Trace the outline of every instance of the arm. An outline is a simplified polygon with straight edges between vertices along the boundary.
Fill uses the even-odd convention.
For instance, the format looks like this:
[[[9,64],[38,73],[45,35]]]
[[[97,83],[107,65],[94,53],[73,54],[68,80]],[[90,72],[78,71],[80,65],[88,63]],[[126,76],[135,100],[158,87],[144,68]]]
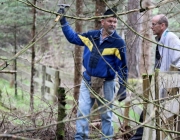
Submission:
[[[84,44],[79,37],[79,36],[71,27],[64,16],[60,19],[60,23],[62,26],[62,30],[66,38],[70,43],[75,44],[81,46],[85,45]],[[64,8],[60,8],[58,12],[58,13],[63,14],[64,14]]]
[[[120,101],[124,100],[126,97],[126,87],[128,75],[127,61],[126,52],[126,47],[124,43],[124,46],[119,49],[120,57],[121,55],[121,60],[118,60],[117,58],[116,62],[117,68],[115,69],[117,69],[119,81],[120,87],[118,92],[119,100]]]
[[[80,39],[78,34],[72,29],[68,23],[67,21],[65,25],[62,25],[62,30],[66,38],[70,43],[75,44],[81,46],[85,45],[84,44],[81,39]]]
[[[171,63],[176,66],[176,67],[180,69],[180,51],[176,51],[179,50],[180,50],[180,42],[179,38],[173,38],[171,42],[172,45],[174,49],[178,49],[176,50],[171,50],[172,54],[171,52]]]

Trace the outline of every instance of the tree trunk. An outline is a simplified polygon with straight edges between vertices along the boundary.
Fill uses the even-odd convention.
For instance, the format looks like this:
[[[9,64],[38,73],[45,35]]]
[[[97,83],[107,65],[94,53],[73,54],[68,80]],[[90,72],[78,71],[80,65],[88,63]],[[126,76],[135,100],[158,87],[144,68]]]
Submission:
[[[82,64],[82,47],[76,45],[75,48],[75,53],[74,60],[75,58],[74,62],[75,60],[74,76],[74,87],[75,85],[74,92],[74,98],[77,102],[79,94],[79,86],[78,86],[81,82]],[[83,0],[76,0],[76,10],[77,8],[76,15],[78,16],[82,14],[83,14]],[[76,20],[75,26],[76,32],[82,32],[82,21],[80,21]]]
[[[16,55],[17,51],[17,27],[15,23],[14,28],[14,55]],[[17,95],[17,72],[15,72],[13,75],[13,77],[12,82],[13,80],[12,84],[14,84],[15,94],[16,97]],[[14,72],[15,71],[17,71],[17,58],[15,58],[14,60],[13,67]]]
[[[34,92],[34,81],[35,67],[35,45],[32,46],[32,50],[31,65],[31,81],[30,85],[31,83],[30,90],[30,109],[32,113],[34,109],[34,98],[33,100]],[[36,8],[33,7],[33,19],[32,34],[32,39],[33,37],[32,43],[36,42],[35,41],[36,24]],[[34,0],[33,3],[35,6],[36,4],[36,0]]]
[[[140,76],[139,70],[139,66],[140,46],[140,39],[138,35],[134,34],[131,30],[127,30],[126,36],[127,54],[128,60],[129,78],[135,78]],[[140,24],[139,12],[135,12],[128,14],[127,18],[128,20],[127,22],[129,26],[133,28],[136,32],[139,32],[141,23],[140,25],[139,22]],[[136,9],[139,8],[139,0],[129,0],[128,3],[128,10]]]
[[[106,3],[105,5],[104,1],[100,0],[96,0],[96,6],[94,7],[96,7],[95,11],[95,15],[98,16],[104,15],[102,14],[104,13],[106,8]],[[96,19],[95,22],[95,27],[93,27],[97,30],[101,28],[101,24],[100,19]],[[101,118],[99,113],[96,113],[98,114],[94,116],[90,119],[95,120],[99,120]],[[97,109],[98,107],[98,105],[96,101],[95,104],[93,106],[93,110]]]
[[[140,67],[140,71],[141,75],[144,73],[148,73],[150,65],[150,54],[151,42],[148,41],[144,39],[142,41],[141,50]],[[146,38],[150,39],[151,37],[151,32],[149,26],[150,28],[150,26],[151,10],[147,11],[146,10],[143,14],[142,29],[142,35]],[[150,5],[147,4],[149,3],[143,3],[145,4],[143,8],[150,6]],[[149,1],[150,3],[150,0]]]
[[[96,5],[95,16],[100,16],[104,14],[102,13],[104,13],[106,8],[106,4],[101,0],[96,0]],[[95,29],[100,29],[101,27],[100,19],[95,19]]]

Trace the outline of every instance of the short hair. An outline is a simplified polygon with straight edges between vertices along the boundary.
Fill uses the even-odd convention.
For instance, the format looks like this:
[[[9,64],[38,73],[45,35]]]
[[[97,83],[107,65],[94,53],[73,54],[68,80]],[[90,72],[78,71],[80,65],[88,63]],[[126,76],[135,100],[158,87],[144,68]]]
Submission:
[[[159,15],[160,17],[158,23],[161,23],[159,24],[164,23],[165,23],[166,27],[168,27],[168,18],[163,14]]]

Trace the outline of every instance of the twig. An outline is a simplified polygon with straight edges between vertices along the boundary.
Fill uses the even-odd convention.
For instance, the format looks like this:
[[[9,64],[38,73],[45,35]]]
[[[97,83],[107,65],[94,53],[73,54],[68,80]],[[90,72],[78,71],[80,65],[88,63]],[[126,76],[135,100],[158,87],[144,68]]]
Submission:
[[[0,73],[2,73],[13,74],[17,72],[18,71],[8,71],[2,70],[4,71],[0,71]]]
[[[68,18],[79,20],[86,20],[84,21],[88,20],[92,20],[101,18],[106,17],[110,17],[113,15],[101,16],[96,16],[84,18],[82,17],[76,17],[74,16],[62,15]],[[22,0],[15,0],[18,1],[27,5],[30,6],[37,8],[38,10],[53,14],[54,14],[58,15],[56,14],[63,15],[56,12],[51,11],[35,6],[34,4],[27,0],[27,2],[26,2]],[[159,3],[156,5],[145,7],[145,10],[149,10],[157,8],[161,6],[170,2],[176,1],[174,0],[164,0],[164,1]],[[139,9],[135,9],[120,13],[117,13],[118,16],[123,15],[124,15],[135,12],[139,12],[141,9],[141,8]]]
[[[38,139],[33,139],[19,136],[7,134],[0,134],[0,138],[11,138],[19,140],[40,140]]]

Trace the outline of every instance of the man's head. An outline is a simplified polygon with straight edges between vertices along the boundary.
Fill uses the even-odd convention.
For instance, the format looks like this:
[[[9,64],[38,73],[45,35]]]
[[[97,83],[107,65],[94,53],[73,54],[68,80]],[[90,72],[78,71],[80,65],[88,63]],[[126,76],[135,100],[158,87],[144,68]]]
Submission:
[[[152,18],[152,25],[151,29],[152,29],[154,35],[157,35],[158,38],[161,38],[162,33],[168,28],[168,20],[166,16],[162,14],[158,15],[157,15]]]
[[[113,15],[112,16],[103,18],[101,21],[101,24],[104,30],[104,32],[107,32],[105,33],[109,35],[112,34],[114,32],[117,26],[117,20],[118,22],[116,15],[114,14],[118,11],[117,10],[114,6],[114,8],[106,10],[104,14],[105,16],[109,15]]]

